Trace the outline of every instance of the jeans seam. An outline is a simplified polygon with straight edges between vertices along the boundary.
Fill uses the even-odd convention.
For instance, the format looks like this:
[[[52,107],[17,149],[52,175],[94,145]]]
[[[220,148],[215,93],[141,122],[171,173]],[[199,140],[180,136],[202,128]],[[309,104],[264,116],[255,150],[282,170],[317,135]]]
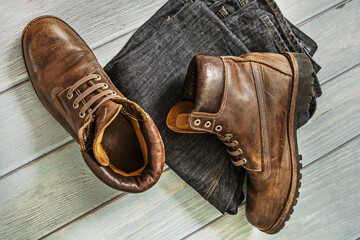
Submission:
[[[225,45],[226,43],[226,47],[232,55],[234,55],[232,50],[229,46],[228,41],[223,37],[225,36],[222,36],[222,40],[223,38]],[[225,33],[221,30],[221,33],[222,31],[223,35],[225,35],[227,34],[223,34]]]
[[[222,175],[222,173],[225,167],[225,164],[227,160],[226,157],[223,161],[223,163],[220,168],[219,168],[217,173],[211,184],[206,192],[204,196],[204,200],[205,198],[206,200],[210,197],[218,183]]]
[[[285,28],[281,20],[274,9],[271,5],[268,0],[264,0],[266,1],[268,5],[272,10],[279,22],[286,35],[286,36],[293,48],[294,48],[295,52],[298,52],[297,48],[295,46],[291,40],[288,34],[288,33]]]
[[[260,17],[262,21],[265,25],[272,37],[278,47],[281,52],[283,52],[283,50],[281,46],[280,46],[273,33],[270,29],[270,28],[266,22],[263,18],[264,17],[258,16]]]

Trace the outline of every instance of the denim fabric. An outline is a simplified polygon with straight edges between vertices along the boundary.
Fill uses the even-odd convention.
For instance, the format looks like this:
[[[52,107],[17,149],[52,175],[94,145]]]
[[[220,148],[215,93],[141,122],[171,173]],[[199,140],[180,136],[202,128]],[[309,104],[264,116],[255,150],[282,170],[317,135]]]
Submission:
[[[235,214],[244,197],[242,189],[245,175],[244,169],[240,167],[235,167],[231,162],[223,144],[215,136],[206,134],[181,134],[170,131],[166,125],[166,116],[172,106],[178,101],[181,94],[188,64],[195,53],[219,55],[221,56],[230,55],[238,56],[250,51],[276,52],[287,51],[307,52],[309,56],[313,55],[317,47],[311,39],[291,24],[284,18],[274,2],[269,0],[225,0],[221,1],[209,0],[186,1],[182,0],[170,0],[135,33],[126,45],[107,65],[105,69],[115,85],[125,96],[139,104],[143,109],[149,113],[158,127],[164,141],[166,153],[166,162],[177,174],[220,211]]]

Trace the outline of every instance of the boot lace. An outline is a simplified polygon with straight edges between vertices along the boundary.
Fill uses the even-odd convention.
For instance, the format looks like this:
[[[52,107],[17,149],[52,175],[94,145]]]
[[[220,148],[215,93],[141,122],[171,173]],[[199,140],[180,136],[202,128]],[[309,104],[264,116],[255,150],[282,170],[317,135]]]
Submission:
[[[102,76],[95,74],[89,74],[78,81],[70,87],[67,93],[67,97],[69,100],[73,98],[75,90],[82,85],[89,82],[92,86],[87,89],[83,92],[77,97],[75,99],[73,103],[73,108],[76,109],[79,107],[79,103],[83,100],[84,105],[81,109],[79,113],[79,118],[84,118],[86,114],[86,111],[88,111],[88,115],[87,115],[86,119],[94,112],[106,101],[115,98],[122,98],[115,91],[111,90],[106,90],[109,86],[105,83],[95,83],[90,82],[91,80],[100,81]],[[91,98],[90,101],[86,102],[85,98],[96,91],[100,90],[104,90],[98,93]],[[95,102],[103,97],[103,99],[92,109],[90,108]]]
[[[234,135],[230,134],[226,134],[225,136],[219,136],[218,134],[218,138],[227,146],[227,152],[231,155],[231,159],[232,163],[236,166],[240,166],[245,164],[247,163],[247,159],[241,156],[243,153],[242,149],[239,147],[237,146],[239,145],[238,141],[232,139]]]

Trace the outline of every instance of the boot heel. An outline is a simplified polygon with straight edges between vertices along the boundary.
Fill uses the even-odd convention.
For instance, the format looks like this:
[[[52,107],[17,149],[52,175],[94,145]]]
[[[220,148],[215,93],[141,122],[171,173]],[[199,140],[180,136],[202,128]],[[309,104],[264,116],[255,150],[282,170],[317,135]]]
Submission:
[[[310,105],[314,96],[315,96],[314,87],[314,80],[315,72],[313,68],[312,64],[309,58],[303,53],[295,53],[297,54],[293,54],[297,61],[298,65],[299,76],[298,91],[296,101],[296,113],[309,111],[308,110],[310,109]]]

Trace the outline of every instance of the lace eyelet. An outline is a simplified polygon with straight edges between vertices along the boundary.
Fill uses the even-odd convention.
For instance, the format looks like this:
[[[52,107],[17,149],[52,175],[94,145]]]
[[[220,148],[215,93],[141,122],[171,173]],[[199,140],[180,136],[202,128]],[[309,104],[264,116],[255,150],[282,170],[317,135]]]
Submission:
[[[196,119],[194,123],[197,127],[198,126],[201,124],[201,120],[200,119]]]
[[[108,86],[105,82],[104,85],[104,87],[102,88],[107,89],[108,87]]]
[[[79,116],[80,118],[84,118],[85,117],[85,113],[81,112],[80,111]]]
[[[239,148],[236,150],[240,153],[238,154],[243,154],[243,152],[241,148]]]
[[[233,135],[231,134],[226,134],[225,136],[229,138],[233,138]]]
[[[114,95],[116,95],[116,92],[114,91],[111,93]]]
[[[247,163],[247,159],[245,158],[241,158],[241,162],[242,160],[244,165],[245,164]]]
[[[207,128],[209,128],[211,126],[211,122],[209,121],[207,121],[204,126]]]
[[[79,104],[77,104],[73,103],[73,108],[76,109],[79,107]]]
[[[233,141],[236,146],[240,145],[239,144],[238,141],[235,140]]]
[[[216,131],[219,132],[222,130],[222,126],[221,125],[217,125],[215,128]]]
[[[96,81],[97,81],[101,80],[101,76],[99,75],[97,75]]]
[[[73,97],[73,93],[69,94],[67,94],[67,98],[70,99],[74,98]]]

